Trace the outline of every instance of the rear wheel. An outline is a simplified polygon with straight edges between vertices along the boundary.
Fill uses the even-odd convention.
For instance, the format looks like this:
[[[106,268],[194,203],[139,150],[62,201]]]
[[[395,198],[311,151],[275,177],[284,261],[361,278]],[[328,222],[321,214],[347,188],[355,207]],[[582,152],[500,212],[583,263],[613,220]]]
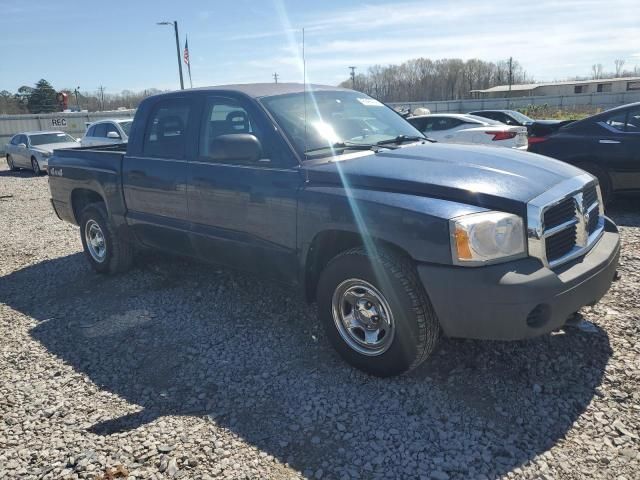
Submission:
[[[10,171],[15,171],[19,169],[15,166],[12,156],[9,154],[7,154],[6,157],[7,164]]]
[[[36,158],[32,156],[31,161],[32,169],[35,175],[37,176],[41,175],[41,170],[39,166],[39,164]]]
[[[342,253],[329,262],[321,274],[318,285],[317,298],[320,319],[333,346],[348,363],[368,373],[383,377],[401,374],[420,365],[432,352],[439,336],[439,324],[411,261],[386,249],[380,249],[372,255],[360,247]]]
[[[80,214],[81,241],[87,258],[94,269],[100,273],[114,273],[126,271],[130,268],[133,257],[133,246],[123,236],[118,233],[109,218],[103,203],[94,203],[85,207]]]

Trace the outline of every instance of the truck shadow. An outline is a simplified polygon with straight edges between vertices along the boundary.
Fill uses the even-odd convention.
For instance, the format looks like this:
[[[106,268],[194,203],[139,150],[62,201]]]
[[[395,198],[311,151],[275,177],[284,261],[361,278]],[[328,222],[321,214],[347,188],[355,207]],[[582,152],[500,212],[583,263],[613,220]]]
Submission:
[[[153,258],[124,276],[99,276],[90,271],[81,253],[33,265],[0,278],[0,301],[40,322],[31,331],[32,338],[99,387],[141,407],[140,413],[101,419],[89,429],[95,434],[107,435],[139,428],[165,415],[194,415],[223,426],[259,449],[304,472],[321,468],[337,478],[341,466],[359,470],[363,477],[400,475],[408,460],[420,464],[436,462],[453,477],[468,477],[482,473],[492,478],[503,475],[549,449],[566,434],[596,394],[611,352],[607,333],[599,328],[593,333],[573,332],[513,343],[481,342],[444,339],[430,361],[412,374],[392,379],[374,379],[350,368],[336,357],[321,332],[313,309],[281,289],[234,272],[178,259]],[[364,445],[371,451],[358,466],[350,456]],[[367,406],[374,404],[387,415],[369,415]],[[37,303],[29,293],[36,282],[41,288]]]
[[[640,195],[629,195],[623,196],[621,195],[612,200],[612,202],[606,207],[606,214],[614,220],[618,226],[629,227],[640,227],[640,217],[637,212],[640,212]]]

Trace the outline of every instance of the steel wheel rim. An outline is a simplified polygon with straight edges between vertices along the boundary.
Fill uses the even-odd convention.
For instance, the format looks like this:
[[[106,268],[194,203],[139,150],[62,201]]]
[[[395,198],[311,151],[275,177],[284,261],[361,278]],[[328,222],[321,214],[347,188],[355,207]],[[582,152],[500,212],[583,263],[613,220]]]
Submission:
[[[378,289],[368,282],[360,279],[348,279],[339,284],[335,290],[332,299],[332,312],[335,325],[340,335],[350,348],[363,355],[372,356],[380,355],[387,351],[392,344],[395,332],[395,325],[391,309],[386,299]]]
[[[89,220],[85,226],[85,239],[88,251],[92,257],[96,262],[101,263],[106,259],[106,243],[104,235],[98,223],[94,220]]]
[[[35,174],[39,173],[39,167],[38,163],[34,158],[32,161],[32,167]]]

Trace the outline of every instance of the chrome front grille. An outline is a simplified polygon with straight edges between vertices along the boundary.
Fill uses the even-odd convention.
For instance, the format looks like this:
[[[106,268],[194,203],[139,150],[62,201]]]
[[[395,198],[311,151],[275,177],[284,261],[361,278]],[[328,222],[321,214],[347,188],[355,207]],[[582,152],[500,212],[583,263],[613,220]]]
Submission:
[[[529,202],[527,206],[528,240],[529,254],[540,259],[544,265],[552,268],[585,254],[600,237],[604,229],[604,218],[602,214],[602,200],[596,187],[596,181],[591,175],[585,174],[564,181]]]

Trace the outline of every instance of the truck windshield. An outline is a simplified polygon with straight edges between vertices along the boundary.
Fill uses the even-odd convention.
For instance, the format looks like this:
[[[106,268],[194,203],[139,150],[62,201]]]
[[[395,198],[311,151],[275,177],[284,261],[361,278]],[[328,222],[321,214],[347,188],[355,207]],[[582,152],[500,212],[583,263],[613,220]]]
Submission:
[[[64,133],[46,133],[42,134],[30,135],[29,138],[31,145],[35,146],[42,145],[57,143],[62,143],[75,142],[76,139]]]
[[[424,139],[423,135],[393,110],[376,100],[362,93],[347,91],[321,91],[313,92],[289,94],[264,98],[262,102],[276,120],[300,155],[306,158],[314,158],[334,155],[336,145],[343,144],[354,146],[378,145],[390,142],[414,141]]]

